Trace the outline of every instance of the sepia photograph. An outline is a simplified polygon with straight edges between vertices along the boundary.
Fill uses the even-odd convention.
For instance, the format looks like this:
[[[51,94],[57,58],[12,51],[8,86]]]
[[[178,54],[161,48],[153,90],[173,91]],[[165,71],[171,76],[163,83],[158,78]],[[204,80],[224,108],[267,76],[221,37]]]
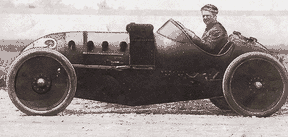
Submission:
[[[278,1],[266,0],[244,0],[240,1],[232,0],[181,0],[175,1],[167,0],[59,0],[1,0],[0,6],[0,136],[6,137],[15,136],[27,137],[34,136],[62,136],[133,137],[137,136],[150,137],[204,137],[208,136],[231,137],[260,137],[287,136],[288,118],[288,75],[287,71],[288,59],[288,8],[283,0]]]

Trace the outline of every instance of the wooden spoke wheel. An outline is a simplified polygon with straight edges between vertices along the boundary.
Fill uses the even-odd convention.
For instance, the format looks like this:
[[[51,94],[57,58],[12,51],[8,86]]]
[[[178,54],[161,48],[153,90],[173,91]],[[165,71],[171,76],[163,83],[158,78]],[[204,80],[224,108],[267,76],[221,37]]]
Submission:
[[[7,80],[7,85],[10,98],[15,106],[20,110],[25,113],[29,115],[54,115],[64,110],[71,102],[75,94],[76,90],[77,83],[77,79],[75,71],[73,67],[67,58],[58,52],[48,49],[33,49],[25,52],[19,55],[13,63],[11,64]]]
[[[286,100],[287,94],[286,88],[287,84],[286,71],[284,66],[275,58],[268,54],[257,52],[244,53],[246,54],[241,55],[232,61],[226,70],[223,79],[223,88],[224,96],[227,102],[232,109],[238,113],[247,116],[256,116],[260,117],[269,116],[276,112],[282,107]]]

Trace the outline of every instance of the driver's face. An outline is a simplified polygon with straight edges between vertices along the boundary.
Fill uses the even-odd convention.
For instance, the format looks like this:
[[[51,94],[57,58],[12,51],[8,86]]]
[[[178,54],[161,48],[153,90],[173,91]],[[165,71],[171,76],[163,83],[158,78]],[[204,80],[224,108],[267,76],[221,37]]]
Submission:
[[[203,22],[207,25],[215,21],[216,21],[215,15],[211,12],[209,11],[202,10],[201,13],[202,11]]]

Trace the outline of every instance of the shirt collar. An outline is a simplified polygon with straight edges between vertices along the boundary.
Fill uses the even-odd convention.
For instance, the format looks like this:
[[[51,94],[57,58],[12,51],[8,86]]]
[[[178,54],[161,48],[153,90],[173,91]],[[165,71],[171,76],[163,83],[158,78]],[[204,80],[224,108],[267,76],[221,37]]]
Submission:
[[[215,24],[218,24],[218,21],[217,21],[213,23],[211,23],[207,25],[205,30],[207,31],[211,29]]]

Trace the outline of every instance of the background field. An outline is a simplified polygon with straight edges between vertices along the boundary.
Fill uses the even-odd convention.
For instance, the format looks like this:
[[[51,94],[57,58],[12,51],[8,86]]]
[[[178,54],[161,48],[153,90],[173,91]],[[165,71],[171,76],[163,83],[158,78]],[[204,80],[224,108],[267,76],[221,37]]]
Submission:
[[[8,67],[10,64],[20,52],[24,47],[33,41],[34,40],[1,40],[0,43],[0,66],[4,67]]]

